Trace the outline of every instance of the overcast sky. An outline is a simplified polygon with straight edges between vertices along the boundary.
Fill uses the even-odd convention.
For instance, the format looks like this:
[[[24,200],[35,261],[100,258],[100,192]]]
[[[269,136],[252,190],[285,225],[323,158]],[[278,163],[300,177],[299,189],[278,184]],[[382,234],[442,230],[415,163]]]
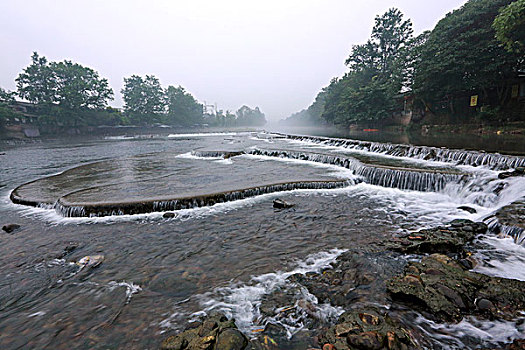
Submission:
[[[124,78],[134,74],[155,74],[164,86],[181,84],[201,102],[217,103],[220,109],[235,110],[242,105],[259,106],[270,120],[281,119],[308,106],[322,87],[328,84],[332,77],[341,76],[345,71],[344,63],[352,45],[365,42],[370,35],[375,15],[383,13],[391,7],[398,7],[413,23],[416,34],[433,27],[445,14],[461,6],[466,0],[229,0],[145,1],[121,0],[0,0],[0,86],[10,90],[16,89],[14,80],[20,71],[30,63],[31,52],[37,51],[51,60],[69,59],[92,68],[108,79],[115,92],[115,100],[109,104],[122,107],[120,92]]]

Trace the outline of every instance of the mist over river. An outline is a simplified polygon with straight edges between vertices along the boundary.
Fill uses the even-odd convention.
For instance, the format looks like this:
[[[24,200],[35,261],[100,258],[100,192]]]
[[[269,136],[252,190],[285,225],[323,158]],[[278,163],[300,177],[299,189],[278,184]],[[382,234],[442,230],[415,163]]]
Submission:
[[[315,334],[320,327],[334,324],[343,309],[318,299],[289,276],[323,271],[344,252],[352,252],[370,281],[351,292],[356,303],[369,303],[388,308],[392,304],[381,283],[402,271],[406,263],[422,257],[378,250],[384,242],[422,228],[437,226],[458,218],[490,222],[493,212],[525,197],[525,177],[498,179],[498,173],[525,166],[525,157],[449,149],[316,137],[296,137],[278,133],[233,131],[60,139],[20,145],[0,144],[0,223],[22,226],[11,234],[0,233],[0,349],[156,349],[165,336],[184,329],[195,318],[218,311],[233,319],[247,337],[255,337],[258,330],[272,323],[285,331],[275,346],[282,349],[304,349],[315,346]],[[422,348],[447,349],[499,346],[525,336],[523,320],[491,321],[466,318],[458,324],[440,324],[416,312],[402,309],[396,311]],[[518,229],[505,236],[491,231],[477,238],[469,249],[479,262],[473,271],[525,281],[525,254],[523,231]],[[84,256],[103,255],[102,264],[92,269],[76,263]],[[268,303],[284,308],[294,306],[294,312],[276,316],[265,311]],[[295,205],[291,209],[273,209],[273,201],[278,198]],[[461,209],[461,205],[475,209],[475,214]]]

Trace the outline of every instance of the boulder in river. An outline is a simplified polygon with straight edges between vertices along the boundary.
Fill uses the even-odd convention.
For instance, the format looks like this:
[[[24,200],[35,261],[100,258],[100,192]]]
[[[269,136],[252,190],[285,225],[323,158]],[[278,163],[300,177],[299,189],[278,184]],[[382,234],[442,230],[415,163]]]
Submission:
[[[465,211],[471,214],[473,214],[477,213],[477,210],[471,207],[467,206],[459,206],[457,209]]]
[[[7,233],[11,233],[16,230],[20,228],[21,226],[17,224],[7,224],[9,225],[4,225],[1,229]]]
[[[213,316],[209,316],[194,328],[185,331],[176,335],[173,335],[165,339],[161,344],[160,349],[165,350],[201,350],[205,349],[226,350],[242,350],[247,346],[248,340],[237,328],[233,320],[228,320],[224,315],[217,315]]]
[[[441,254],[435,254],[425,257],[419,262],[410,262],[405,269],[404,273],[391,279],[387,284],[387,289],[393,298],[409,304],[416,308],[421,308],[432,313],[439,321],[459,321],[466,315],[476,315],[481,317],[500,318],[510,320],[518,316],[525,308],[525,282],[516,280],[492,277],[468,271],[454,259]]]
[[[281,199],[275,199],[273,202],[273,207],[277,209],[284,209],[293,207],[296,204],[289,203]]]
[[[94,255],[90,256],[86,256],[82,258],[75,263],[82,268],[87,267],[94,268],[100,265],[104,260],[105,259],[103,255]]]
[[[163,214],[163,218],[174,218],[176,216],[175,213],[171,212],[167,212]]]
[[[431,253],[457,253],[462,252],[465,244],[474,239],[474,237],[487,231],[487,225],[480,222],[473,222],[469,220],[459,219],[453,221],[447,225],[413,232],[404,237],[397,239],[390,248],[393,250],[405,253],[416,253],[420,254]]]
[[[525,175],[525,167],[519,167],[512,171],[502,172],[498,174],[498,178],[501,179],[505,179],[511,177],[517,176],[521,176]]]

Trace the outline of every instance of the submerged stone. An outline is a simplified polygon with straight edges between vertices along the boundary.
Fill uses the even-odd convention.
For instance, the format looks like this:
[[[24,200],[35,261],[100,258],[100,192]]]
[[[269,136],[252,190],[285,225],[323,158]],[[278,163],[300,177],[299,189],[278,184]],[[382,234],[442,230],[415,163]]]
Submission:
[[[1,229],[7,233],[11,233],[20,228],[21,226],[17,224],[7,224],[9,225],[4,225]]]

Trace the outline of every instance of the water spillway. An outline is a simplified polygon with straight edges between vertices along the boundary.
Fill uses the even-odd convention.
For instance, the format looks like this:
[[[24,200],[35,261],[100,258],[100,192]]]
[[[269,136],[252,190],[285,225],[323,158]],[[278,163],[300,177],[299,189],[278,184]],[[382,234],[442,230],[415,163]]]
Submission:
[[[404,190],[429,191],[440,191],[449,183],[455,183],[466,181],[470,175],[464,172],[454,171],[447,169],[432,169],[416,167],[411,167],[413,168],[365,164],[352,157],[346,157],[338,155],[302,152],[270,150],[257,149],[250,151],[250,154],[272,157],[311,161],[339,166],[351,170],[354,174],[363,178],[366,183],[385,187],[396,188]]]
[[[10,196],[13,203],[42,207],[53,208],[61,215],[67,217],[86,217],[140,214],[154,212],[195,208],[233,201],[270,193],[303,189],[331,189],[344,187],[354,182],[350,179],[332,175],[323,169],[305,165],[297,165],[292,168],[282,162],[267,160],[263,162],[256,162],[245,157],[237,157],[243,153],[221,153],[221,158],[210,159],[185,155],[179,156],[163,153],[88,164],[67,170],[59,174],[33,181],[20,186],[13,190]]]
[[[306,189],[330,189],[339,188],[362,182],[383,187],[424,192],[441,192],[453,185],[455,191],[471,192],[478,187],[475,182],[477,174],[450,162],[479,165],[492,169],[503,169],[511,165],[525,164],[524,158],[468,151],[439,149],[427,147],[387,144],[349,140],[287,135],[286,138],[264,138],[269,144],[245,146],[226,146],[225,150],[199,149],[183,154],[157,153],[86,164],[21,185],[13,190],[10,197],[14,203],[55,209],[61,215],[67,217],[82,217],[128,215],[195,208],[233,201],[270,193]],[[310,144],[343,147],[343,152],[304,146]],[[478,202],[495,195],[482,193]],[[361,151],[356,153],[345,154],[345,149]]]
[[[503,170],[525,166],[525,158],[523,157],[497,154],[478,151],[451,149],[423,146],[395,144],[366,141],[343,139],[309,136],[291,135],[287,135],[287,139],[302,141],[331,146],[341,147],[353,150],[359,150],[399,157],[406,157],[425,160],[451,163],[459,165],[485,166],[493,170]]]

